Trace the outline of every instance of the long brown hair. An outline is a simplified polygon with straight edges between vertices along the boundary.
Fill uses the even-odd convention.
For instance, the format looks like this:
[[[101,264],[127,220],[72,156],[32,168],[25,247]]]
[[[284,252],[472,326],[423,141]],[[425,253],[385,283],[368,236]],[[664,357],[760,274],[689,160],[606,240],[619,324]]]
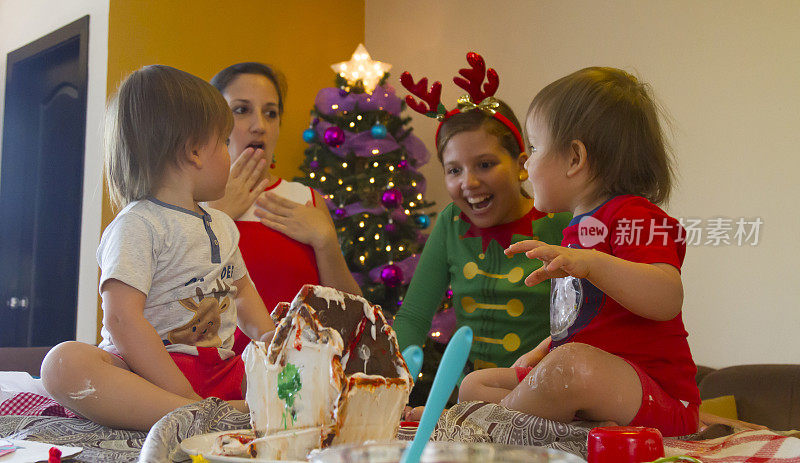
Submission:
[[[217,141],[211,137],[227,138],[233,126],[232,114],[222,95],[207,82],[189,73],[165,65],[150,65],[135,71],[128,75],[110,101],[106,112],[105,125],[105,175],[113,205],[120,209],[131,202],[148,197],[158,185],[166,168],[176,164],[188,145]]]
[[[287,91],[287,83],[283,74],[277,69],[264,63],[256,62],[242,62],[227,67],[220,71],[211,79],[210,83],[219,90],[219,92],[224,94],[226,89],[235,78],[243,74],[249,74],[260,75],[268,79],[275,87],[278,97],[279,114],[282,115],[284,111],[284,102]]]
[[[600,181],[599,196],[630,194],[642,196],[656,204],[666,203],[670,195],[674,174],[673,159],[659,120],[659,114],[666,116],[653,99],[649,86],[623,70],[607,67],[590,67],[575,72],[548,85],[535,96],[529,109],[528,117],[538,117],[549,130],[553,152],[565,152],[572,140],[580,140],[586,148],[589,167],[595,179]]]

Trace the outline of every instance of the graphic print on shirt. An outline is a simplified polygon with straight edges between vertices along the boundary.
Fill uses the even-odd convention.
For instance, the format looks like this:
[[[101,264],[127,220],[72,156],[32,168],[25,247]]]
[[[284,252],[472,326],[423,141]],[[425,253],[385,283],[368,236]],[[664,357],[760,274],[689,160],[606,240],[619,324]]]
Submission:
[[[605,294],[586,279],[580,279],[571,276],[551,279],[550,324],[551,338],[554,343],[568,339],[585,327],[598,315],[603,305]]]
[[[197,302],[192,297],[178,301],[182,306],[195,314],[187,324],[168,332],[168,340],[174,344],[182,344],[200,347],[218,347],[222,346],[222,340],[218,335],[221,323],[221,315],[231,307],[231,301],[228,295],[232,288],[220,280],[216,280],[217,287],[207,298],[199,287],[196,288]]]

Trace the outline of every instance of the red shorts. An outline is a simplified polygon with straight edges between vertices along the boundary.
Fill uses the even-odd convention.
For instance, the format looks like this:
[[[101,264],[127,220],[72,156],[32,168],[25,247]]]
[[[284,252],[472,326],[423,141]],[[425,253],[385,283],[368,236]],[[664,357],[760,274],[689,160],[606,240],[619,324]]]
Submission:
[[[628,426],[640,426],[657,428],[665,437],[682,436],[697,432],[699,421],[699,404],[689,404],[685,405],[665,392],[661,386],[635,364],[626,360],[635,370],[639,378],[642,389],[642,400],[639,410]],[[523,380],[534,367],[514,367],[519,383]]]
[[[217,397],[223,400],[243,400],[242,385],[244,377],[244,364],[240,355],[236,355],[225,360],[221,359],[216,348],[204,347],[197,347],[199,355],[194,355],[170,352],[170,356],[189,381],[195,392],[203,398],[212,397]]]
[[[225,360],[221,359],[216,348],[206,347],[197,347],[199,355],[194,355],[175,352],[168,352],[172,359],[190,383],[194,391],[203,398],[217,397],[223,400],[243,400],[242,387],[245,371],[241,356],[237,355]],[[124,361],[122,357],[116,354],[112,354],[119,358]]]
[[[697,432],[699,423],[699,404],[684,403],[672,397],[657,383],[652,378],[633,362],[628,361],[638,375],[642,388],[642,401],[638,412],[629,425],[636,426],[652,427],[660,430],[663,436],[667,437],[682,436]]]

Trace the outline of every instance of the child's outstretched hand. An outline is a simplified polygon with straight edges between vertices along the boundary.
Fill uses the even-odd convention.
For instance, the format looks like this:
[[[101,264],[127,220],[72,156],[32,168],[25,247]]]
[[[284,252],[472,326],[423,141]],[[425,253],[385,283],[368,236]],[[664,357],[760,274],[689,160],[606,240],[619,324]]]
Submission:
[[[525,240],[513,244],[505,250],[505,254],[509,256],[524,252],[528,258],[541,260],[543,264],[540,268],[530,274],[525,280],[526,286],[533,286],[548,279],[569,276],[580,278],[586,278],[589,273],[589,260],[592,254],[592,250],[576,249],[552,245],[536,240]]]

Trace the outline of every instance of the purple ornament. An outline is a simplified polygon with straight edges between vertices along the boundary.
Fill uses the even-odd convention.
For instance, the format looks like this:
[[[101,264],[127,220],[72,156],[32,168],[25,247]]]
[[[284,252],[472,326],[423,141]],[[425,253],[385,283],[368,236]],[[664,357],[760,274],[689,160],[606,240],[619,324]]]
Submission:
[[[389,264],[381,270],[380,278],[386,286],[391,287],[395,287],[401,284],[403,276],[403,272],[397,265],[393,264]]]
[[[336,209],[334,213],[337,218],[343,218],[346,214],[346,210],[340,207]]]
[[[393,222],[389,222],[391,223],[387,223],[385,227],[386,232],[394,234],[397,230],[397,225]]]
[[[384,206],[388,209],[392,209],[397,207],[401,205],[403,200],[401,192],[398,189],[392,188],[387,190],[383,193],[381,201]]]
[[[450,299],[453,297],[453,291],[452,289],[448,289],[446,292],[446,296],[449,300]]]
[[[335,126],[331,126],[325,130],[324,135],[324,140],[330,147],[337,148],[342,146],[345,140],[345,135],[344,131],[340,128]]]
[[[314,170],[316,170],[319,166],[319,162],[315,160],[309,163],[309,167]]]
[[[407,160],[404,159],[399,162],[397,167],[402,169],[406,169],[408,167],[408,163]]]
[[[343,88],[340,88],[339,91],[339,96],[343,98],[347,96],[349,93],[348,91]]]
[[[315,117],[312,121],[312,125],[315,126],[320,122],[320,119],[317,117]]]

